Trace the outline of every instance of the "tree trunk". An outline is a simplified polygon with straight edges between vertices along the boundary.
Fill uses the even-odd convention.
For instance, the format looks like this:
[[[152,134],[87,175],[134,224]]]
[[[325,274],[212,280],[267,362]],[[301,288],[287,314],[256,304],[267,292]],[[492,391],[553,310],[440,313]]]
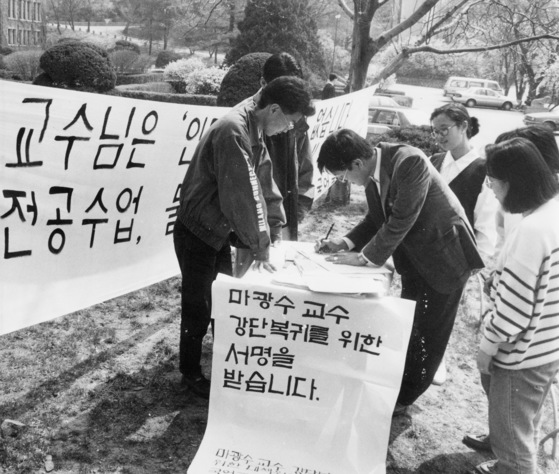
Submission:
[[[350,201],[351,187],[351,183],[347,181],[343,182],[336,180],[331,186],[328,191],[326,198],[326,202],[336,203],[342,205],[348,205]]]

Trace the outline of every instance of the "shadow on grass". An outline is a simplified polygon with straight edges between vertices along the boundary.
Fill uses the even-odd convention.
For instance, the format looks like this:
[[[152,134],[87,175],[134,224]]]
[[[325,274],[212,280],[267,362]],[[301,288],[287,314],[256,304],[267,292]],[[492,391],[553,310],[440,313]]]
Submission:
[[[0,419],[8,418],[17,419],[25,413],[33,409],[45,400],[51,397],[55,397],[60,393],[66,390],[78,379],[102,364],[126,352],[135,346],[146,340],[167,324],[176,319],[176,314],[171,314],[156,323],[137,331],[130,337],[93,356],[88,358],[66,370],[47,380],[31,390],[21,397],[4,404],[0,406]]]
[[[186,472],[201,442],[206,426],[208,411],[208,402],[181,388],[174,358],[132,374],[120,373],[89,394],[94,406],[57,431],[52,437],[51,451],[56,465],[74,471],[79,467],[100,468],[104,472],[114,472],[110,469],[118,469],[123,473],[167,473]]]

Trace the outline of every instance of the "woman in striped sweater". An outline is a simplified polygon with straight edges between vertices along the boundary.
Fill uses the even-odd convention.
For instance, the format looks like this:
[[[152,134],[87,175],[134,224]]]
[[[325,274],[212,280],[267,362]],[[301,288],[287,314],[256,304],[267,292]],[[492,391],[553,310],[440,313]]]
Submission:
[[[497,263],[491,291],[492,309],[484,321],[482,338],[477,359],[483,387],[487,394],[489,403],[490,444],[497,460],[481,464],[475,469],[476,473],[521,474],[536,474],[537,446],[536,440],[541,418],[539,408],[545,399],[548,382],[559,372],[559,218],[559,202],[554,198],[558,190],[558,182],[536,147],[525,138],[514,138],[495,145],[488,145],[486,149],[487,163],[487,183],[506,212],[524,215],[522,220],[507,239]]]

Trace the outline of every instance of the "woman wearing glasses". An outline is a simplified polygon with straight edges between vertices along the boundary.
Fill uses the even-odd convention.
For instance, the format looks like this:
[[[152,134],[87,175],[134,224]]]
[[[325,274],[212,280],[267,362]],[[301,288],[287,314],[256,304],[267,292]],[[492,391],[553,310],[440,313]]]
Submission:
[[[469,140],[479,132],[479,123],[476,117],[471,117],[464,105],[451,103],[435,109],[431,115],[432,135],[444,152],[431,155],[431,161],[458,198],[464,209],[474,231],[479,251],[486,263],[494,254],[496,239],[495,215],[499,206],[491,192],[484,184],[486,174],[485,167],[485,162]]]
[[[459,200],[474,231],[479,252],[486,264],[494,254],[497,237],[495,216],[499,206],[491,191],[484,184],[486,174],[485,161],[470,142],[471,138],[479,132],[479,123],[476,117],[471,117],[465,107],[460,104],[451,103],[435,109],[430,118],[432,126],[432,136],[438,143],[443,152],[432,155],[430,160]],[[437,385],[442,385],[446,380],[447,374],[445,360],[443,359],[433,381]]]
[[[559,369],[559,224],[559,203],[555,198],[559,188],[556,177],[534,144],[525,138],[514,138],[486,147],[488,180],[496,198],[507,213],[522,215],[522,219],[507,237],[496,264],[496,270],[491,289],[492,310],[484,320],[477,361],[483,387],[488,397],[489,404],[490,446],[497,459],[477,466],[474,473],[523,474],[537,474],[537,435],[541,421],[541,406],[550,387],[550,382]]]

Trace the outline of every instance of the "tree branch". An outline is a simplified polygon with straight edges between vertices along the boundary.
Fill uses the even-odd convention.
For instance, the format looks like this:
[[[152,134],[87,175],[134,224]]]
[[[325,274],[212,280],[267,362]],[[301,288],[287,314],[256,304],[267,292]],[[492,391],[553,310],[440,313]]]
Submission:
[[[346,0],[338,0],[338,4],[342,9],[347,16],[352,20],[353,20],[354,16],[354,14],[352,10],[350,9],[345,1]]]
[[[425,0],[413,13],[406,19],[391,29],[387,31],[380,35],[379,40],[382,38],[386,43],[391,39],[410,28],[414,25],[436,5],[440,0]]]
[[[491,46],[467,48],[463,48],[448,50],[443,50],[429,46],[421,46],[404,49],[404,53],[409,56],[409,55],[420,52],[430,52],[436,54],[450,54],[474,52],[480,52],[506,48],[508,47],[517,45],[522,43],[535,41],[543,39],[550,39],[559,40],[559,36],[547,34],[540,35],[519,39],[506,43]]]

